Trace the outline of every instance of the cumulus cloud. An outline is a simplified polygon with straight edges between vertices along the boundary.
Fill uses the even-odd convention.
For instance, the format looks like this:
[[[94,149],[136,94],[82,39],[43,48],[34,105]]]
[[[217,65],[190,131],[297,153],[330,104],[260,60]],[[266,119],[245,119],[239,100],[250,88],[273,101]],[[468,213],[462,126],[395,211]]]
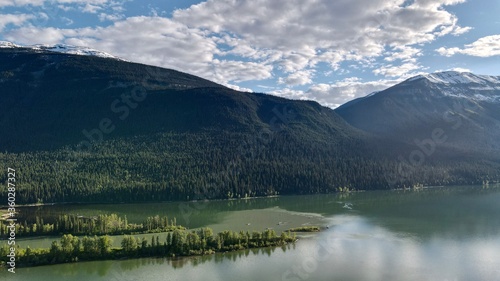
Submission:
[[[3,38],[19,43],[31,44],[40,43],[63,43],[88,46],[107,52],[128,60],[186,71],[237,89],[238,82],[272,79],[279,73],[284,76],[275,80],[284,88],[271,93],[287,97],[315,99],[333,107],[359,94],[350,92],[357,90],[361,95],[378,89],[386,85],[380,81],[374,84],[343,80],[350,85],[331,83],[313,85],[316,73],[329,73],[329,77],[345,62],[367,71],[378,65],[377,60],[388,63],[371,72],[388,77],[406,76],[421,68],[417,58],[422,55],[421,46],[447,34],[456,35],[466,32],[471,28],[459,26],[456,16],[446,10],[445,6],[465,2],[461,0],[370,0],[333,1],[327,0],[208,0],[185,9],[176,10],[169,18],[156,15],[121,18],[123,7],[113,0],[34,0],[0,0],[0,6],[31,5],[44,5],[49,2],[55,7],[76,7],[89,13],[93,13],[109,26],[67,29],[26,25],[6,31]],[[293,89],[294,86],[314,85],[305,91]],[[458,51],[454,49],[445,49],[449,52]]]
[[[490,36],[483,37],[472,43],[466,45],[462,48],[455,47],[449,48],[442,47],[436,50],[440,54],[448,57],[452,56],[456,54],[462,54],[471,56],[482,57],[488,57],[500,55],[500,35],[492,35]]]
[[[73,24],[75,22],[69,18],[65,17],[62,17],[61,19],[65,24],[66,25],[68,26]]]
[[[101,22],[106,21],[116,21],[120,20],[124,18],[124,15],[120,14],[114,14],[100,13],[98,17]]]
[[[467,68],[457,67],[449,69],[450,71],[463,72],[471,72],[471,70]]]
[[[281,52],[281,58],[277,62],[281,70],[288,73],[297,71],[303,69],[308,66],[313,66],[314,62],[312,60],[316,55],[314,48],[308,47],[303,47],[302,51],[289,51]]]
[[[401,0],[385,1],[381,0],[367,1],[360,0],[331,2],[327,0],[307,1],[298,0],[252,1],[227,0],[217,1],[210,0],[183,10],[177,10],[174,14],[174,19],[193,27],[203,28],[215,32],[227,31],[240,36],[254,46],[279,50],[287,49],[296,50],[318,49],[341,50],[367,56],[380,55],[386,45],[408,45],[430,41],[436,37],[433,33],[443,27],[451,27],[450,32],[457,27],[455,16],[440,7],[459,2],[442,0],[429,2],[423,1],[415,1],[412,5],[403,6],[405,1]]]
[[[310,99],[315,100],[326,106],[333,108],[335,108],[353,99],[365,96],[371,93],[386,89],[401,81],[401,79],[397,80],[379,80],[367,82],[364,82],[360,79],[355,77],[351,77],[335,83],[329,84],[317,84],[310,87],[306,92],[306,96]]]
[[[238,85],[227,83],[220,83],[223,85],[229,88],[233,89],[237,91],[246,92],[252,93],[253,91],[252,89],[238,86]]]
[[[109,3],[115,1],[109,0],[0,0],[0,7],[7,7],[12,6],[16,7],[27,6],[41,6],[45,4],[45,3],[52,4],[70,4],[97,5],[101,5]]]
[[[305,92],[301,90],[299,90],[288,88],[284,88],[282,89],[277,89],[269,92],[270,94],[282,97],[291,99],[304,100],[309,99],[305,94]]]
[[[332,108],[335,108],[353,99],[365,96],[371,93],[386,89],[402,81],[402,79],[392,80],[379,80],[367,82],[363,82],[360,78],[354,77],[350,77],[335,83],[321,83],[312,85],[305,91],[288,88],[274,90],[269,93],[291,99],[310,100],[314,100],[325,106]]]
[[[396,46],[398,47],[394,47],[392,52],[389,52],[388,56],[385,57],[384,60],[391,62],[398,60],[400,60],[404,62],[416,62],[416,57],[421,56],[422,54],[420,49],[409,46]]]
[[[97,13],[100,9],[101,11],[102,7],[88,3],[85,3],[87,4],[83,7],[82,11],[88,13],[93,13],[91,14]]]
[[[289,75],[285,78],[280,77],[278,80],[279,85],[280,84],[286,84],[290,86],[303,85],[310,84],[314,81],[312,81],[312,75],[313,77],[315,71],[310,69],[306,70],[303,70],[297,71]]]
[[[272,66],[254,62],[245,62],[239,61],[221,60],[216,59],[212,62],[215,67],[212,74],[206,73],[207,75],[212,77],[218,82],[232,81],[236,82],[240,82],[252,80],[261,80],[269,78],[272,76]]]
[[[0,0],[0,7],[15,6],[27,6],[25,5],[39,6],[43,4],[46,0]]]
[[[393,65],[389,64],[373,70],[373,73],[377,75],[383,75],[387,77],[404,77],[410,75],[411,75],[412,71],[417,70],[421,68],[419,65],[412,62],[408,62],[400,65]]]
[[[13,31],[7,32],[4,36],[7,40],[23,44],[39,44],[37,43],[46,44],[55,44],[63,42],[65,36],[60,29],[50,27],[48,28],[39,28],[31,26],[29,27],[24,27]]]
[[[0,14],[0,31],[2,31],[7,25],[11,24],[16,26],[20,26],[21,25],[30,19],[34,18],[33,17],[32,15],[22,14]]]
[[[159,66],[171,68],[195,74],[222,84],[252,80],[260,80],[272,77],[273,66],[265,63],[216,59],[215,55],[220,53],[217,47],[216,39],[208,36],[201,30],[189,28],[182,24],[166,18],[156,17],[143,17],[132,17],[125,20],[116,22],[112,25],[104,28],[100,27],[94,28],[68,29],[24,27],[10,32],[5,35],[6,39],[25,44],[43,43],[47,44],[64,43],[79,46],[90,46],[128,60]]]
[[[28,10],[38,9],[46,13],[52,18],[56,18],[65,17],[60,14],[71,10],[83,12],[83,13],[98,14],[100,20],[102,17],[102,11],[107,10],[111,10],[115,14],[124,10],[123,5],[126,1],[102,0],[0,0],[0,8],[6,7],[25,8],[30,9]],[[39,27],[46,25],[48,18],[43,21],[33,22],[34,25]],[[118,19],[118,14],[114,17]]]

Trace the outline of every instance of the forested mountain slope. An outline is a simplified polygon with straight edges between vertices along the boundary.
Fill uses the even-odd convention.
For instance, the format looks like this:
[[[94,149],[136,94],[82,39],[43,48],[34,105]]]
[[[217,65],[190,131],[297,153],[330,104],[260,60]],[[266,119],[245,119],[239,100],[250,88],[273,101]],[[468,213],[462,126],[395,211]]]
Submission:
[[[0,165],[2,170],[15,169],[17,177],[17,203],[52,202],[123,202],[161,200],[185,200],[207,198],[231,198],[280,194],[298,194],[337,191],[341,188],[370,189],[410,186],[417,183],[430,184],[479,183],[486,179],[498,179],[499,163],[494,159],[484,159],[475,154],[454,154],[453,148],[446,148],[449,153],[427,158],[423,165],[413,166],[401,173],[401,161],[398,156],[410,153],[415,145],[384,137],[350,125],[334,111],[315,102],[289,100],[264,94],[238,92],[198,77],[176,71],[127,62],[107,57],[85,56],[35,49],[13,47],[0,49]],[[0,181],[7,181],[5,173],[0,175]]]

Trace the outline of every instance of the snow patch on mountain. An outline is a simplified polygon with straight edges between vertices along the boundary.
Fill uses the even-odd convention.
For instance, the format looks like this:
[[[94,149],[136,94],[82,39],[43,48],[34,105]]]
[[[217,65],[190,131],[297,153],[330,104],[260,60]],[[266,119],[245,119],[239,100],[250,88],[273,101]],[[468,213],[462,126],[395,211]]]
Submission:
[[[477,91],[465,90],[451,89],[453,90],[443,90],[441,91],[444,96],[452,97],[456,98],[467,99],[474,101],[478,101],[494,103],[499,103],[500,101],[500,95],[495,93],[489,92],[486,93]]]
[[[412,81],[420,79],[426,79],[431,82],[437,84],[477,84],[487,86],[492,86],[489,84],[500,84],[500,76],[477,75],[472,73],[466,72],[448,71],[443,72],[438,72],[429,74],[419,75],[411,78],[406,81]]]
[[[0,41],[0,48],[16,48],[21,47],[17,45],[10,42],[4,41]]]
[[[30,47],[35,49],[61,53],[80,55],[93,56],[107,58],[119,59],[119,58],[107,53],[90,48],[86,47],[82,47],[69,45],[59,44],[54,45],[35,45]]]
[[[446,71],[444,72],[440,72],[415,76],[405,81],[405,83],[410,83],[421,79],[425,79],[431,83],[430,88],[437,90],[444,96],[483,102],[500,103],[500,76],[477,75],[469,72]]]
[[[49,45],[44,45],[40,44],[28,46],[23,46],[15,44],[10,42],[4,41],[0,41],[0,48],[25,48],[34,50],[39,51],[45,51],[61,53],[78,55],[93,56],[105,58],[109,58],[123,60],[108,53],[96,50],[88,47],[84,47],[68,45],[63,44]]]
[[[461,73],[453,71],[450,71],[446,72],[442,72],[429,74],[425,76],[428,80],[434,83],[455,84],[462,84],[475,83],[480,84],[484,81],[483,80],[476,76],[470,73]]]
[[[375,95],[380,92],[382,91],[374,91],[365,96],[366,97],[374,96]]]

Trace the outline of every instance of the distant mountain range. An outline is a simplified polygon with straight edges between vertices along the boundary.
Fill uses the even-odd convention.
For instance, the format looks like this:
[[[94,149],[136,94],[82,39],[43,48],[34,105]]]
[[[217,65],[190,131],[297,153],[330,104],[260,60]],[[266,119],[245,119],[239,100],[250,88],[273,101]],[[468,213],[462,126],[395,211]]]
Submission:
[[[328,192],[350,189],[379,189],[405,187],[416,185],[472,184],[500,180],[499,126],[500,90],[499,77],[474,75],[469,73],[446,72],[414,77],[388,89],[348,103],[334,110],[322,106],[315,102],[290,100],[266,94],[238,92],[201,78],[177,71],[127,62],[95,50],[64,46],[24,47],[2,42],[0,46],[0,152],[0,169],[17,168],[19,175],[19,203],[49,202],[118,202],[223,198]],[[0,175],[0,180],[6,181],[5,175]]]
[[[407,142],[414,142],[423,138],[429,138],[434,130],[443,131],[446,141],[439,146],[455,149],[457,153],[461,151],[469,153],[473,152],[486,155],[498,155],[500,148],[500,77],[448,71],[444,72],[416,76],[378,93],[346,103],[335,110],[340,115],[351,125],[362,130],[379,136]]]
[[[112,55],[92,48],[75,46],[63,44],[47,45],[40,44],[36,45],[27,46],[23,46],[12,43],[13,42],[0,41],[0,48],[9,49],[25,49],[30,50],[36,52],[54,52],[68,54],[82,55],[99,57],[117,59],[122,60],[117,57]]]

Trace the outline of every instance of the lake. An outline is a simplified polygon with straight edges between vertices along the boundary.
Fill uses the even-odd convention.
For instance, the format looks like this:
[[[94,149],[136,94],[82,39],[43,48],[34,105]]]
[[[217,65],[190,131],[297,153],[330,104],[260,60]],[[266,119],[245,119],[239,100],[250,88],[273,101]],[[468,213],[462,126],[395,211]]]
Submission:
[[[23,208],[19,216],[30,220],[36,214],[54,217],[62,213],[93,215],[101,213],[114,213],[127,216],[130,222],[140,222],[143,217],[159,214],[177,218],[177,223],[193,228],[208,226],[217,231],[226,229],[237,230],[261,230],[271,227],[278,232],[293,227],[304,225],[319,225],[326,228],[321,233],[302,235],[297,243],[284,247],[260,249],[180,259],[152,258],[114,261],[89,262],[17,269],[15,274],[0,272],[0,279],[49,281],[68,280],[242,280],[440,280],[500,280],[500,187],[465,186],[427,188],[414,191],[380,191],[339,194],[282,197],[241,200],[201,202],[107,205],[62,205]],[[49,245],[52,238],[20,240],[21,246]],[[116,237],[114,242],[119,244],[120,237]]]

